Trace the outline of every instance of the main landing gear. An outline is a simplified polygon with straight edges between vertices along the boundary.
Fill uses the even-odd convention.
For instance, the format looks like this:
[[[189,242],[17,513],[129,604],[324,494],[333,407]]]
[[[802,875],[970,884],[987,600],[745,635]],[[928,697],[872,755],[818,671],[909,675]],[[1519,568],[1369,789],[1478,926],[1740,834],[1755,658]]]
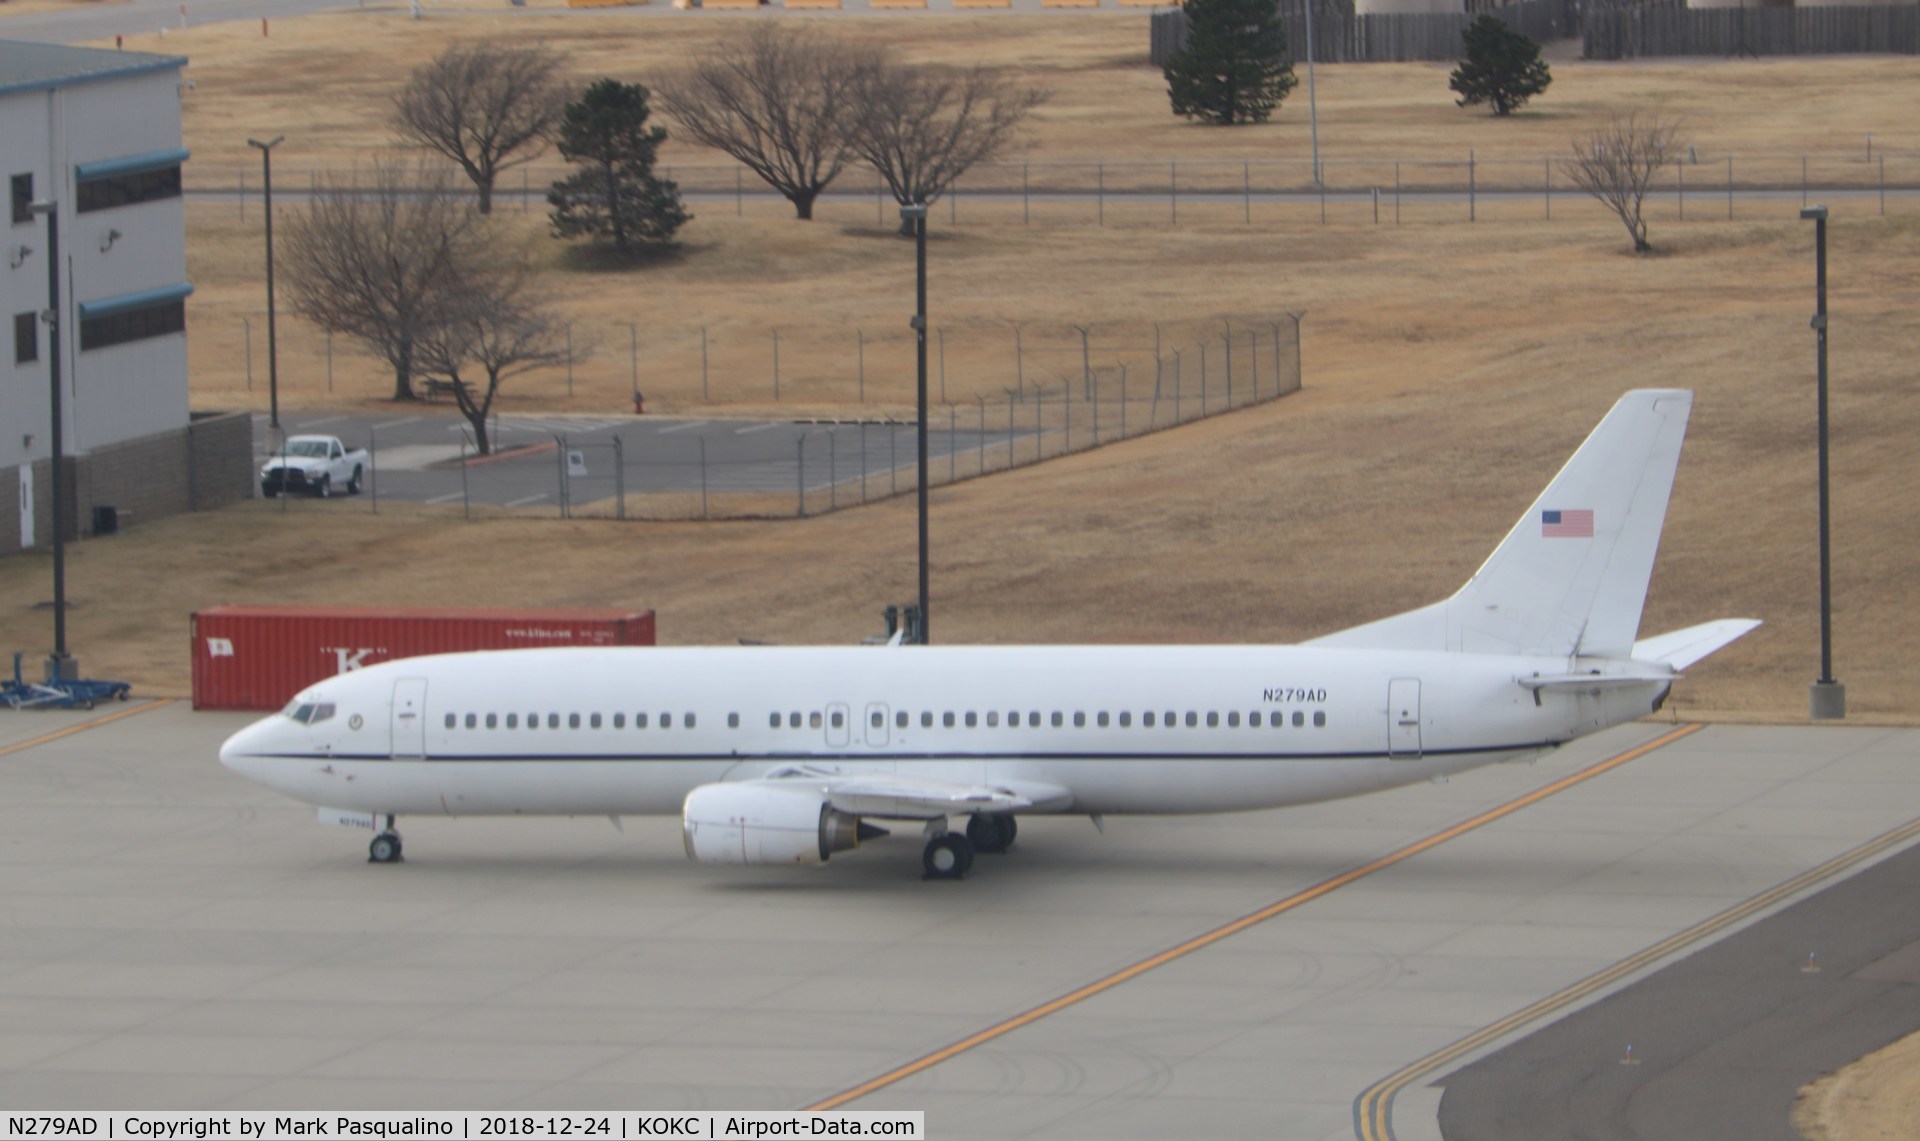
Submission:
[[[402,839],[395,829],[395,817],[390,814],[385,817],[385,828],[373,838],[369,846],[369,862],[380,864],[398,862],[402,861]]]
[[[923,851],[924,879],[961,879],[970,871],[976,853],[1004,853],[1012,844],[1017,832],[1017,822],[1011,814],[975,814],[970,817],[964,833],[947,831],[944,819],[930,821],[927,828],[928,841]]]

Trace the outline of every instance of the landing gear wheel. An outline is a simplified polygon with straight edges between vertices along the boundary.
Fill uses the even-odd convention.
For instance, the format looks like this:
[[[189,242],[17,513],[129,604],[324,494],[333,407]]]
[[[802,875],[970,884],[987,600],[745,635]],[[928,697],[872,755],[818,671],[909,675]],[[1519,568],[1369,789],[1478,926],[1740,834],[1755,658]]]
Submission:
[[[349,495],[357,495],[361,493],[362,477],[362,469],[356,466],[345,488]]]
[[[975,814],[970,817],[966,829],[966,837],[977,853],[1004,853],[1011,845],[1017,832],[1017,823],[1014,815],[1003,813],[999,814]]]
[[[924,879],[959,879],[964,877],[971,868],[973,860],[973,846],[963,834],[956,832],[947,832],[929,840],[923,852]]]
[[[402,858],[402,843],[399,834],[384,831],[372,840],[369,847],[369,862],[378,863],[399,862]]]

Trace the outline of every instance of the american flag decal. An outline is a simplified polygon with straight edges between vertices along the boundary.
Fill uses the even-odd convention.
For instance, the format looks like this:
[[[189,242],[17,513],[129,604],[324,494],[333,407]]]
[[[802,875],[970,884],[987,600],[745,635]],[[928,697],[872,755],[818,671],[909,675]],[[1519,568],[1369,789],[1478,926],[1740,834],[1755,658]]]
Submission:
[[[1573,509],[1569,510],[1545,510],[1542,514],[1542,536],[1548,538],[1591,538],[1594,534],[1594,512],[1590,509]]]

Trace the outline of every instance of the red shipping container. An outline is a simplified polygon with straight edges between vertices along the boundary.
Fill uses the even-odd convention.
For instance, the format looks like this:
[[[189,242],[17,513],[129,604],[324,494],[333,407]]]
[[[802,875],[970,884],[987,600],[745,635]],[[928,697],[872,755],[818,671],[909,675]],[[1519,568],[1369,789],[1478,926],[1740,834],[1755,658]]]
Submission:
[[[217,606],[192,615],[193,707],[197,709],[278,710],[304,688],[326,677],[392,659],[447,652],[561,646],[654,645],[655,620],[653,611],[563,610],[406,609],[365,607]]]

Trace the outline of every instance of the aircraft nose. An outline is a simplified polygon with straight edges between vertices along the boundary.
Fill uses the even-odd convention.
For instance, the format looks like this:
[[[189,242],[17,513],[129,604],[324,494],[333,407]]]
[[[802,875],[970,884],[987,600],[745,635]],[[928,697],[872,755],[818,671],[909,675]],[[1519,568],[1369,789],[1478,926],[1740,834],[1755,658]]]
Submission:
[[[219,751],[219,757],[223,765],[231,770],[244,773],[244,763],[259,755],[262,738],[269,730],[269,721],[263,720],[253,723],[230,736],[222,745]]]

